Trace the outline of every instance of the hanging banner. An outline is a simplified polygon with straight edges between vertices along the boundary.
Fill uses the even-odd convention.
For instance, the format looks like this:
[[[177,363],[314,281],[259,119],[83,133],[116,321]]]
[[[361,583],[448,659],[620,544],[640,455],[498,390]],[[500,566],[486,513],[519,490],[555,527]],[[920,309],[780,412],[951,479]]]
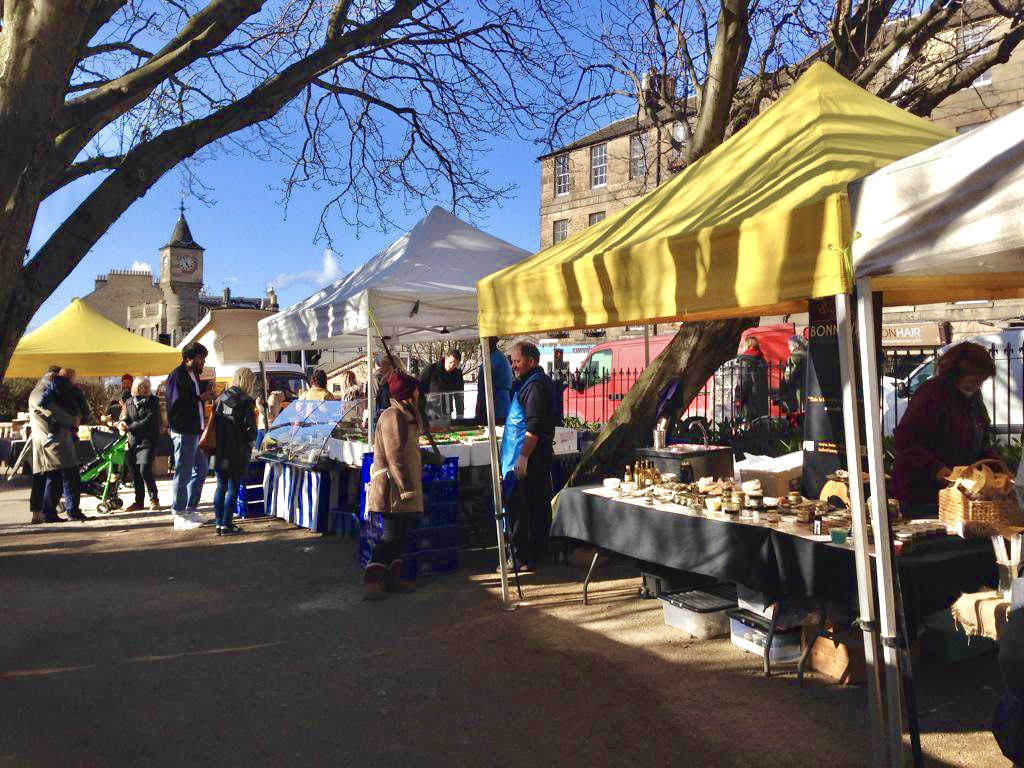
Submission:
[[[817,499],[830,473],[845,467],[845,456],[842,399],[842,384],[839,367],[838,342],[835,303],[833,298],[809,301],[808,353],[804,428],[802,488],[806,498]]]
[[[839,469],[847,469],[843,404],[843,392],[839,361],[838,333],[834,298],[809,301],[808,355],[805,408],[802,487],[805,498],[817,499],[830,474]],[[863,440],[864,430],[864,415],[857,336],[857,323],[854,322],[855,377],[857,410]],[[882,370],[881,296],[876,294],[873,303],[876,332],[874,347],[879,352],[879,370]]]

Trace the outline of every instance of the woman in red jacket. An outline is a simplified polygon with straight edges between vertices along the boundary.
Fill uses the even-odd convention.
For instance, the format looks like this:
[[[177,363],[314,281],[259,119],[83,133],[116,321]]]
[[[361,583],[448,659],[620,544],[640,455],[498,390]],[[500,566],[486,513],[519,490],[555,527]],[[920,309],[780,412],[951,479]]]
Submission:
[[[996,373],[991,355],[985,348],[975,343],[966,342],[953,347],[938,359],[936,375],[924,383],[914,395],[907,410],[895,431],[895,461],[891,494],[902,503],[904,514],[913,517],[937,517],[937,495],[954,466],[967,466],[985,458],[999,458],[990,446],[988,431],[990,420],[981,395],[981,386]]]

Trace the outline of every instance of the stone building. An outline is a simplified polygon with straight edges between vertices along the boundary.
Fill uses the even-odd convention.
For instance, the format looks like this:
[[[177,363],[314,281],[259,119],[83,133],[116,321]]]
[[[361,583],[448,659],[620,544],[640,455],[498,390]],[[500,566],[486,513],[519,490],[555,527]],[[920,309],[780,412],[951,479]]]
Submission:
[[[541,165],[540,244],[543,249],[576,233],[629,205],[682,168],[682,159],[657,131],[632,117],[615,122],[539,158]],[[994,66],[969,87],[945,99],[930,115],[933,121],[962,134],[1024,105],[1024,47],[1018,47],[1007,63]],[[958,340],[980,333],[988,333],[1021,322],[1024,306],[1019,300],[985,302],[965,302],[927,307],[900,307],[886,310],[886,322],[907,323],[924,320],[935,323],[953,323],[945,338]],[[943,52],[955,47],[961,50],[973,50],[981,39],[998,40],[1005,21],[979,15],[975,6],[961,27],[936,43],[928,58],[941,64]],[[682,139],[682,125],[671,131]]]
[[[261,298],[233,297],[227,287],[220,296],[205,293],[203,281],[204,250],[194,239],[182,209],[169,240],[160,250],[160,270],[157,282],[149,271],[113,270],[96,278],[94,291],[83,298],[86,303],[114,322],[144,337],[177,346],[210,310],[218,308],[238,308],[278,310],[277,297],[272,287]]]

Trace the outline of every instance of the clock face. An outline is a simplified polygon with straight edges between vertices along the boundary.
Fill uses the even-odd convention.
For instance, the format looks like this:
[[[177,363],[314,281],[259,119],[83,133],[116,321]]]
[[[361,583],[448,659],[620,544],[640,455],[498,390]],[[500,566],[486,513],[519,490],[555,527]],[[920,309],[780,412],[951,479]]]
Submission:
[[[194,256],[185,254],[180,256],[178,259],[178,267],[182,272],[189,273],[194,272],[197,266],[197,261]]]

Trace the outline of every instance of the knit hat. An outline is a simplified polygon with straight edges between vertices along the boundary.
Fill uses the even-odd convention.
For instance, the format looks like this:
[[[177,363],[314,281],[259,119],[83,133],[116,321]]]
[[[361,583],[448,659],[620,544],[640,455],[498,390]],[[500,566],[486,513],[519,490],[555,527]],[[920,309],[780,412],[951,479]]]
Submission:
[[[388,388],[390,396],[397,400],[408,400],[412,398],[413,394],[419,387],[419,382],[414,378],[402,372],[395,371],[390,376],[388,380]]]

